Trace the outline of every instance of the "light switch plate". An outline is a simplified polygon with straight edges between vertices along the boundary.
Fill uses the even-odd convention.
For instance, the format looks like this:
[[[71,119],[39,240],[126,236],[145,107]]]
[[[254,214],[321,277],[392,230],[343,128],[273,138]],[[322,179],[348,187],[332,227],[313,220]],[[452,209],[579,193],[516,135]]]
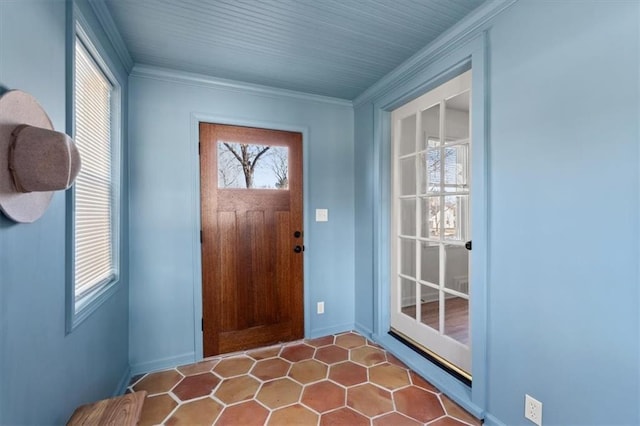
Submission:
[[[316,209],[316,222],[327,222],[328,220],[328,209]]]

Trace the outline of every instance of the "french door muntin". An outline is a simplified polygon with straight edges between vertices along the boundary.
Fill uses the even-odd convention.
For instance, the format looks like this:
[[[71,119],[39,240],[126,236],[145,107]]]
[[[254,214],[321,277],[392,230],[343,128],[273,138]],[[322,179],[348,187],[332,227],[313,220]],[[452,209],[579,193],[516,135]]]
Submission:
[[[470,217],[470,204],[471,192],[470,169],[471,140],[469,131],[470,117],[471,71],[468,71],[394,111],[392,115],[393,147],[394,205],[392,217],[393,242],[392,257],[391,328],[423,347],[466,375],[471,376],[471,348],[469,314],[470,284],[469,277],[470,253],[464,245],[471,240]]]

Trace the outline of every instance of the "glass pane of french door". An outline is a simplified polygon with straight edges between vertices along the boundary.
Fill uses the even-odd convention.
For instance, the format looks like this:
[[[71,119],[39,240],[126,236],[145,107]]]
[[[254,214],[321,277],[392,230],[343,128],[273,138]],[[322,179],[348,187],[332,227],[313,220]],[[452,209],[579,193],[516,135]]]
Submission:
[[[393,237],[392,266],[394,286],[391,292],[391,325],[392,329],[467,375],[471,376],[471,347],[469,313],[471,290],[469,275],[470,251],[464,246],[471,238],[470,218],[471,208],[470,158],[471,152],[470,121],[471,72],[468,71],[392,112],[393,146],[393,194],[394,206],[392,230]]]

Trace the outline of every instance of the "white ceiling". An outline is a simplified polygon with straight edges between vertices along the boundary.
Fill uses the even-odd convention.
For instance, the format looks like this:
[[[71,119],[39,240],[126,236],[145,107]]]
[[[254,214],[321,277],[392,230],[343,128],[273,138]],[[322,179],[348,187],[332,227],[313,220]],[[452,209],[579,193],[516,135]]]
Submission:
[[[346,99],[354,99],[366,89],[445,31],[485,0],[220,0],[104,0],[134,62],[256,84]]]

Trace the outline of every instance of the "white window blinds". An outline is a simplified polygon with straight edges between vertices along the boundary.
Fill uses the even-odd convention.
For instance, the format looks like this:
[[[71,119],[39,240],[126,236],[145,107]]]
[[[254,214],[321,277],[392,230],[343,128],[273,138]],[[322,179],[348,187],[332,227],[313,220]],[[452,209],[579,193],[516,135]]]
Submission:
[[[75,241],[74,283],[76,301],[92,293],[113,280],[117,274],[114,262],[114,228],[113,214],[114,196],[112,165],[111,108],[112,85],[80,40],[76,38],[75,85],[75,141],[81,154],[82,169],[75,183],[74,235]],[[76,311],[81,307],[76,304]]]

